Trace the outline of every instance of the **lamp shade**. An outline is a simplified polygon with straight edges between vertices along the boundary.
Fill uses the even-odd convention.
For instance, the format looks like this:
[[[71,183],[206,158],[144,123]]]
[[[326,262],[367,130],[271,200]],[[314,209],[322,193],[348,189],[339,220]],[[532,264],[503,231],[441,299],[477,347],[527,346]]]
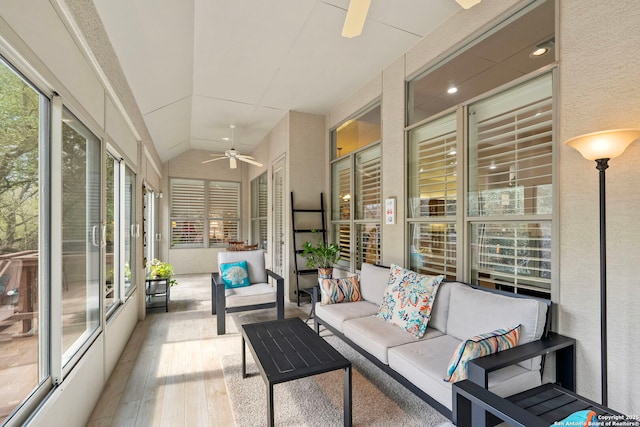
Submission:
[[[589,160],[606,159],[612,159],[617,157],[622,154],[631,143],[640,137],[640,129],[619,129],[615,130],[610,130],[591,133],[572,138],[566,141],[567,145],[579,151],[583,157]]]

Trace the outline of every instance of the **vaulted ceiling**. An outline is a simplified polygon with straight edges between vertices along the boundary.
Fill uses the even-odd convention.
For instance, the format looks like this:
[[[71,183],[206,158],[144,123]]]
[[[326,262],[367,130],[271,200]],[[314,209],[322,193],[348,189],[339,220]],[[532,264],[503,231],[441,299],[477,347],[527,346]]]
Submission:
[[[165,161],[189,149],[199,149],[221,152],[229,148],[229,124],[236,124],[235,147],[248,154],[289,110],[325,115],[331,107],[345,99],[422,38],[460,9],[455,0],[373,0],[362,35],[351,39],[342,38],[341,32],[349,0],[136,0],[93,0],[161,158]]]

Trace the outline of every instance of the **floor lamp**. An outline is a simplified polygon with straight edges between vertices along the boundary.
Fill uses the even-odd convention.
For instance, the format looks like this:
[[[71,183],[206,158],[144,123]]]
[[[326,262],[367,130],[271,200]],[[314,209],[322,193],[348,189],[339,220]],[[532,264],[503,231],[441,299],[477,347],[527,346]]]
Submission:
[[[622,154],[631,143],[640,137],[640,129],[620,129],[592,133],[572,138],[566,141],[566,144],[578,150],[583,157],[589,160],[596,160],[596,168],[599,172],[600,242],[600,302],[601,324],[601,378],[602,404],[606,407],[608,398],[607,394],[607,345],[606,282],[606,209],[605,186],[605,171],[608,167],[608,161]]]

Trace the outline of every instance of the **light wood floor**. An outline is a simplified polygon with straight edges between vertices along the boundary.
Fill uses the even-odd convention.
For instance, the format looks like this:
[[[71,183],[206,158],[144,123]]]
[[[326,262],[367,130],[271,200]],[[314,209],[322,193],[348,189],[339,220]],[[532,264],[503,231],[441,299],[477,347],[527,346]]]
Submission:
[[[227,314],[227,335],[217,336],[215,316],[211,316],[210,275],[177,276],[178,285],[171,289],[171,301],[168,314],[162,309],[150,311],[144,321],[138,323],[88,423],[88,427],[117,426],[185,426],[192,427],[209,426],[214,427],[234,425],[228,397],[220,364],[221,357],[241,351],[241,340],[234,323]],[[236,323],[245,323],[275,319],[275,309],[233,314]],[[306,319],[309,308],[308,304],[298,308],[295,303],[285,303],[286,317],[298,316]]]

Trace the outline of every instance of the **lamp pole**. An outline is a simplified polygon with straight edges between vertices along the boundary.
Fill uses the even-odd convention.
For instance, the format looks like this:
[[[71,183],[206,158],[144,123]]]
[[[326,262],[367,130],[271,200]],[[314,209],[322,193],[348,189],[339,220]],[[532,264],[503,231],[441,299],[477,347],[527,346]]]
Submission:
[[[608,167],[608,158],[596,159],[597,166],[596,167],[599,171],[599,189],[600,243],[600,304],[601,326],[601,381],[602,405],[607,406],[608,397],[607,360],[607,310],[606,287],[607,283],[606,272],[606,208],[605,185],[605,171]]]

